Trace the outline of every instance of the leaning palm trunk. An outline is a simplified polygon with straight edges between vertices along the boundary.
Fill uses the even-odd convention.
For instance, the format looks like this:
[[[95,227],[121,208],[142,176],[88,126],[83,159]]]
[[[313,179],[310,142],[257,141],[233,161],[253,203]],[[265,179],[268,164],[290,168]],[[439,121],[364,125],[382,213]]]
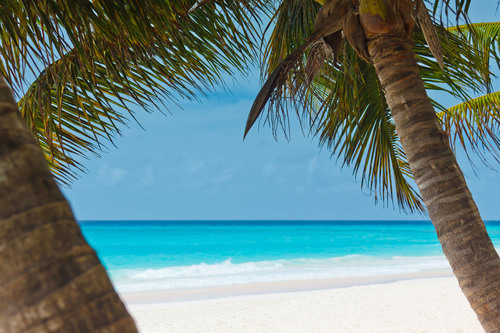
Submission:
[[[397,132],[405,152],[415,180],[441,243],[443,250],[464,293],[486,332],[500,332],[500,259],[487,233],[483,222],[445,135],[440,126],[434,110],[426,93],[409,40],[402,25],[390,22],[391,27],[384,33],[372,32],[369,20],[364,20],[361,12],[361,23],[365,31],[370,59],[373,63],[385,93],[386,99],[392,113]]]
[[[1,76],[0,78],[0,301],[0,332],[137,332],[134,322],[113,288],[104,268],[100,263],[95,253],[84,239],[68,204],[55,183],[40,150],[22,121],[10,90]]]

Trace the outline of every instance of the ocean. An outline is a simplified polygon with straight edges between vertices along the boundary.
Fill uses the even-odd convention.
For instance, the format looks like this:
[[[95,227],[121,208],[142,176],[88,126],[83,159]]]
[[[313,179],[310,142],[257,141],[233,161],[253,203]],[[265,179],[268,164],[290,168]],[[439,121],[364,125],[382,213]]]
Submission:
[[[424,272],[449,271],[449,266],[443,254],[432,225],[429,221],[80,221],[80,225],[83,233],[104,264],[116,288],[121,292],[133,292],[221,286],[261,282],[373,276]],[[487,228],[496,248],[500,248],[500,221],[487,221]]]

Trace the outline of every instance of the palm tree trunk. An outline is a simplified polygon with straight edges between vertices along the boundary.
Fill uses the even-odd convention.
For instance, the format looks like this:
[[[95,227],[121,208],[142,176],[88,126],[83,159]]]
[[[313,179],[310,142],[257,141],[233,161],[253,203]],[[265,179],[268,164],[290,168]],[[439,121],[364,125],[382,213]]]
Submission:
[[[104,268],[100,263],[95,253],[84,239],[68,204],[55,183],[39,148],[35,143],[20,116],[11,92],[4,79],[0,78],[0,332],[137,332],[134,322],[113,288]]]
[[[385,93],[387,102],[391,110],[395,125],[414,177],[436,231],[444,252],[463,291],[486,332],[500,332],[500,259],[488,235],[484,224],[446,137],[440,126],[434,110],[426,93],[409,40],[401,27],[384,34],[368,35],[368,50]]]

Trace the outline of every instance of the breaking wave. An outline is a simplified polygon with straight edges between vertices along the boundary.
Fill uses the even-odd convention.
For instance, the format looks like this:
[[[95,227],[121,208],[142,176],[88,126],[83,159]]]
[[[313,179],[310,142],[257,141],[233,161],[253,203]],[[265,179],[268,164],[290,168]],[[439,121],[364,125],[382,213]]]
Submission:
[[[306,258],[237,263],[233,263],[230,258],[222,262],[211,264],[202,263],[189,266],[178,266],[161,268],[137,269],[124,269],[110,270],[111,277],[118,290],[125,292],[180,289],[209,287],[264,282],[280,281],[374,276],[448,270],[451,269],[444,256],[432,256],[410,257],[394,256],[386,258],[362,255],[349,255],[345,256],[320,259],[310,259]]]

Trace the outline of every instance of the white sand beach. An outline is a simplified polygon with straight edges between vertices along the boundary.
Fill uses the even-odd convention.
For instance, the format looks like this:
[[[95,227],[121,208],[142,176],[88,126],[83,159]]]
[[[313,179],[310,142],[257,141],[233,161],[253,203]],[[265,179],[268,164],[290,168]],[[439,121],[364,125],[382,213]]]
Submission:
[[[146,333],[183,332],[181,333],[200,332],[250,332],[254,333],[265,332],[372,332],[424,332],[475,333],[483,332],[478,321],[453,277],[430,277],[415,275],[414,277],[408,276],[362,278],[357,280],[329,281],[302,281],[255,284],[196,291],[158,292],[122,295],[141,332]]]

